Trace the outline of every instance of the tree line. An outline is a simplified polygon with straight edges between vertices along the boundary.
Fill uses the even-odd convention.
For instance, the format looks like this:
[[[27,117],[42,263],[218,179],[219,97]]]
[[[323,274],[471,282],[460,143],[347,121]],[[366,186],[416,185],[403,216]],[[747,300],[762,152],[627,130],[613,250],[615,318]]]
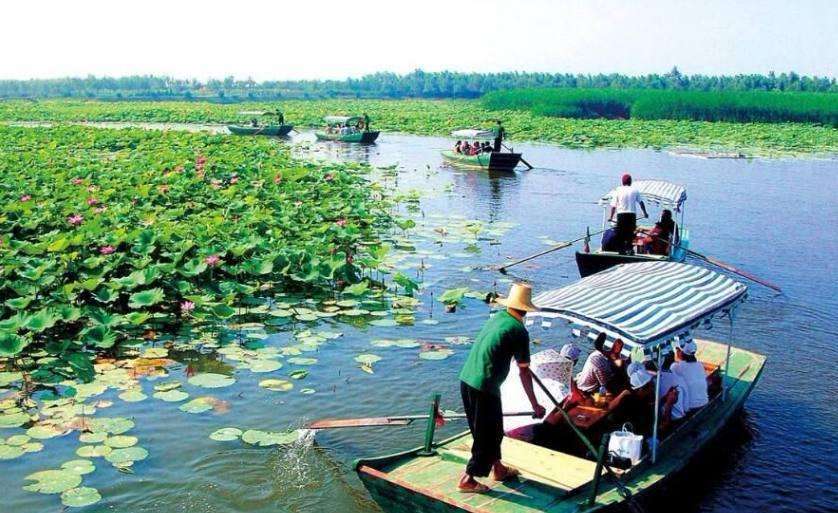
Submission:
[[[112,99],[196,99],[222,101],[337,98],[475,98],[492,91],[517,88],[592,88],[703,91],[769,91],[838,92],[836,78],[800,75],[794,72],[721,76],[683,74],[675,67],[667,73],[632,76],[617,74],[584,74],[516,72],[494,73],[427,72],[418,70],[405,74],[383,72],[342,80],[290,80],[257,82],[251,79],[239,80],[232,77],[202,81],[159,76],[96,77],[17,80],[0,80],[0,98],[54,98],[58,97]]]

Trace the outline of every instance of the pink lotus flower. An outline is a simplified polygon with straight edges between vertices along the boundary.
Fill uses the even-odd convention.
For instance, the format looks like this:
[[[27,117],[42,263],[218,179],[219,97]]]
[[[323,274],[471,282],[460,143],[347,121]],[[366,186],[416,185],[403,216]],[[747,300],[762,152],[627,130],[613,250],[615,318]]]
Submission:
[[[25,194],[20,197],[20,201],[23,202],[28,202],[30,199],[31,201],[31,195]]]
[[[194,303],[190,301],[184,301],[180,303],[180,309],[183,314],[187,314],[193,311],[195,307]]]
[[[89,206],[93,206],[98,204],[99,203],[97,199],[93,197],[91,197],[87,199],[87,203]]]
[[[83,183],[83,179],[77,177],[72,179],[71,182],[74,185],[80,185]]]
[[[282,176],[281,173],[278,173],[274,178],[274,180],[273,180],[275,184],[279,184],[282,180]]]
[[[110,245],[105,245],[107,246],[101,246],[99,250],[100,254],[104,255],[108,255],[113,253],[117,250],[114,246]]]
[[[329,173],[324,176],[324,180],[327,181],[331,181],[335,179],[334,174],[330,173]]]
[[[208,266],[213,267],[217,266],[220,262],[221,260],[219,256],[217,255],[210,255],[204,259],[204,261]]]
[[[347,220],[345,219],[340,219],[336,221],[335,224],[342,227],[346,226],[347,222]]]
[[[81,224],[84,220],[83,216],[79,214],[73,214],[67,218],[69,224],[76,226]]]
[[[232,176],[230,179],[230,184],[234,184],[238,182],[238,176]]]

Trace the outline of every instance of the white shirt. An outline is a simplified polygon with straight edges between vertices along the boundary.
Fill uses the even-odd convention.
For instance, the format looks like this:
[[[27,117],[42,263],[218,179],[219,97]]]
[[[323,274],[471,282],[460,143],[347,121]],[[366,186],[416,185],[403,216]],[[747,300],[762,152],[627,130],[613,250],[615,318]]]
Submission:
[[[683,418],[689,409],[688,404],[690,404],[689,393],[687,385],[682,377],[669,371],[664,371],[660,373],[660,392],[661,398],[673,387],[677,388],[678,397],[671,410],[671,419],[676,420]]]
[[[704,367],[699,361],[691,362],[682,361],[673,363],[670,368],[672,372],[682,377],[686,383],[690,400],[688,408],[693,409],[702,407],[708,403],[708,386]]]
[[[623,185],[616,188],[613,194],[611,204],[616,210],[616,214],[629,213],[637,213],[636,205],[640,203],[642,200],[640,193],[632,186],[627,186]]]

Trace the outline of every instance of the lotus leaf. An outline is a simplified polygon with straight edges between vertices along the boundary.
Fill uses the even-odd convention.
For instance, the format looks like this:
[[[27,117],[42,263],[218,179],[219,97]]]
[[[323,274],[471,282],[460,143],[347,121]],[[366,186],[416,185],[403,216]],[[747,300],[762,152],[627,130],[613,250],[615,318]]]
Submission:
[[[309,372],[310,371],[304,370],[296,370],[289,373],[289,377],[293,379],[298,380],[303,379],[308,376]]]
[[[119,394],[118,397],[122,400],[126,402],[138,402],[147,399],[147,395],[143,393],[141,389],[130,389],[126,391]]]
[[[154,288],[131,294],[129,298],[129,306],[134,309],[151,306],[161,302],[166,297],[162,288]]]
[[[103,445],[87,445],[79,447],[76,451],[76,454],[82,458],[101,457],[107,456],[109,454],[113,451],[113,448]]]
[[[89,429],[93,432],[106,432],[114,435],[124,433],[134,427],[134,422],[129,419],[121,417],[114,417],[110,418],[106,417],[90,419],[89,424]]]
[[[87,432],[79,434],[79,442],[90,444],[103,442],[108,436],[107,432]]]
[[[39,442],[29,442],[20,447],[27,453],[34,452],[38,452],[44,449],[44,445]]]
[[[108,437],[104,442],[105,445],[115,449],[120,448],[125,448],[130,447],[135,445],[138,441],[137,437],[132,436],[128,435],[114,435],[116,436]]]
[[[259,381],[259,386],[273,391],[287,391],[293,389],[293,384],[287,380],[275,379],[267,379]]]
[[[382,359],[380,356],[373,354],[359,354],[354,359],[355,361],[361,364],[370,366]]]
[[[299,436],[296,431],[280,432],[272,432],[256,430],[246,430],[241,436],[242,441],[251,445],[257,445],[263,447],[267,446],[292,444],[298,440]]]
[[[215,373],[200,373],[202,374],[197,374],[188,379],[188,381],[191,385],[206,388],[215,388],[226,387],[234,384],[236,380],[233,377]]]
[[[238,439],[242,434],[242,430],[235,428],[229,427],[227,428],[222,428],[215,431],[209,435],[210,439],[218,441],[230,441]]]
[[[214,398],[208,397],[199,397],[181,405],[179,408],[182,411],[195,414],[204,412],[212,409],[214,404]]]
[[[182,387],[182,382],[175,380],[172,380],[160,383],[154,385],[154,390],[158,392],[164,392],[173,390]]]
[[[131,461],[131,462],[140,461],[146,459],[149,453],[145,448],[138,446],[133,446],[131,447],[115,449],[105,456],[106,460],[112,463],[121,464]]]
[[[5,440],[5,444],[13,446],[21,446],[29,442],[32,439],[26,435],[13,435]]]
[[[70,470],[62,469],[64,470],[47,470],[33,473],[25,477],[26,480],[34,481],[36,482],[23,487],[25,490],[47,494],[57,494],[76,487],[81,483],[82,479],[80,474]]]
[[[18,413],[4,414],[0,415],[0,428],[9,427],[18,427],[30,421],[30,417],[26,414],[21,412],[16,412]]]
[[[180,390],[170,390],[162,392],[155,392],[152,396],[156,398],[168,402],[177,402],[182,401],[188,398],[189,394]]]
[[[51,425],[35,425],[26,430],[26,434],[32,438],[43,440],[65,435],[70,432],[67,430],[63,430]]]
[[[85,459],[79,459],[75,460],[71,460],[66,462],[61,465],[61,469],[71,471],[76,473],[80,475],[85,475],[93,472],[96,468],[93,462],[89,460]]]
[[[26,452],[24,448],[20,446],[16,446],[3,444],[0,444],[0,460],[12,459],[16,458],[20,456]]]
[[[424,351],[420,352],[419,358],[426,360],[442,360],[447,358],[452,355],[454,351],[450,349],[444,348],[443,349],[439,349]]]
[[[316,358],[300,357],[292,357],[288,359],[288,362],[297,365],[311,365],[316,364],[318,360]]]
[[[76,487],[62,492],[61,496],[62,504],[68,507],[82,507],[98,503],[101,499],[101,495],[95,488],[87,487]]]
[[[249,365],[249,369],[253,372],[259,373],[263,373],[272,372],[282,368],[282,363],[275,360],[261,359],[252,361]]]

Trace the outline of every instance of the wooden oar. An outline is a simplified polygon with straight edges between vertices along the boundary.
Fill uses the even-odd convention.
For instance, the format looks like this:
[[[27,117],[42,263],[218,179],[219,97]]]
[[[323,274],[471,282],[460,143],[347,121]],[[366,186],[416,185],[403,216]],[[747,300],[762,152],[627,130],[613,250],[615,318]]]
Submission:
[[[508,268],[536,258],[568,247],[591,236],[601,234],[609,229],[604,229],[590,234],[586,233],[586,235],[570,241],[563,242],[551,248],[504,265],[493,267],[501,273],[505,273]]]
[[[533,166],[529,163],[521,156],[520,159],[521,162],[525,164],[528,168],[530,170],[534,168],[534,166]],[[503,147],[511,152],[512,152],[512,150],[504,144],[502,142],[501,144]]]
[[[745,278],[749,280],[767,287],[781,293],[782,291],[780,287],[766,280],[760,278],[752,274],[742,270],[730,264],[728,264],[713,257],[707,256],[677,244],[676,247],[683,250],[687,253],[700,259],[708,263]],[[668,244],[673,244],[669,239],[662,237],[657,237],[662,241],[666,242]]]
[[[415,415],[393,416],[347,419],[325,419],[314,421],[307,425],[306,428],[311,429],[325,429],[348,428],[363,427],[386,426],[404,426],[409,425],[415,420],[426,420],[430,416],[426,415]],[[465,413],[440,414],[443,419],[460,419],[466,417]],[[534,412],[524,412],[504,413],[503,416],[533,416]]]

